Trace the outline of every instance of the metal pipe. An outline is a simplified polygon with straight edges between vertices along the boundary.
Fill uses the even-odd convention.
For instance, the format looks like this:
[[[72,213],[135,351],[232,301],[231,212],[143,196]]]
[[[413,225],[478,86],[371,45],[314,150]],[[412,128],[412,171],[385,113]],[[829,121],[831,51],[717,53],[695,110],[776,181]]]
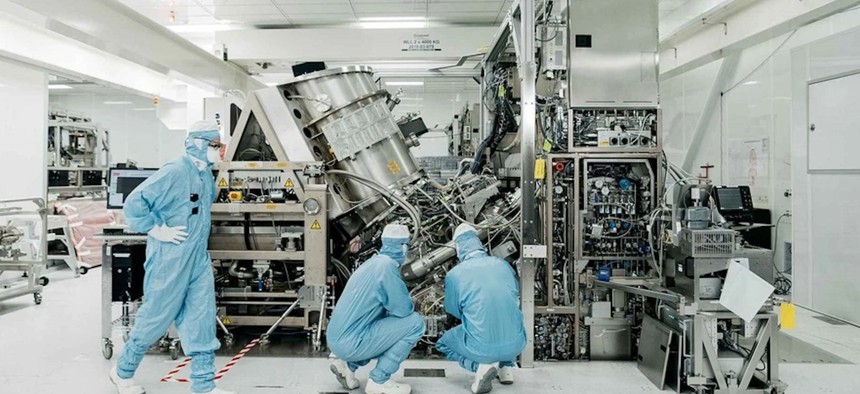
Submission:
[[[401,270],[402,277],[406,280],[414,280],[425,275],[444,262],[456,257],[456,248],[455,243],[453,240],[436,249],[419,259],[404,265]],[[479,238],[483,241],[487,239],[489,233],[487,228],[477,229]]]
[[[320,351],[321,347],[321,336],[323,329],[323,324],[325,319],[326,307],[328,293],[326,286],[326,290],[323,294],[320,311],[320,314],[317,329],[314,337],[313,346],[315,351]]]
[[[405,210],[412,220],[414,227],[411,241],[413,242],[417,240],[421,227],[420,213],[416,208],[405,200],[391,192],[389,189],[374,181],[342,170],[330,170],[326,172],[331,175],[338,175],[353,178],[366,186],[382,194],[391,199]]]
[[[274,332],[287,317],[299,304],[299,299],[295,300],[290,306],[276,321],[267,331],[266,333],[261,336],[261,338],[266,339]]]
[[[597,286],[606,287],[611,289],[620,290],[629,293],[665,301],[678,304],[681,300],[680,296],[676,294],[667,293],[633,287],[610,282],[595,280],[594,283]]]

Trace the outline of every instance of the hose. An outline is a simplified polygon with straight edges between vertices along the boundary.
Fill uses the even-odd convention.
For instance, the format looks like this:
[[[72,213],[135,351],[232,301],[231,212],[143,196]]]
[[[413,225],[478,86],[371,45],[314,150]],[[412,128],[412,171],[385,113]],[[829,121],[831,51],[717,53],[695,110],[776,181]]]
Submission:
[[[250,217],[250,213],[245,213],[244,217],[243,228],[243,233],[245,245],[247,250],[253,250],[252,245],[251,247],[250,232],[251,222]]]
[[[352,178],[365,186],[387,197],[393,201],[407,212],[413,222],[412,236],[411,241],[414,242],[417,240],[421,227],[420,212],[411,204],[399,196],[396,195],[387,188],[379,183],[364,177],[341,170],[330,170],[326,172],[331,175],[337,175]]]

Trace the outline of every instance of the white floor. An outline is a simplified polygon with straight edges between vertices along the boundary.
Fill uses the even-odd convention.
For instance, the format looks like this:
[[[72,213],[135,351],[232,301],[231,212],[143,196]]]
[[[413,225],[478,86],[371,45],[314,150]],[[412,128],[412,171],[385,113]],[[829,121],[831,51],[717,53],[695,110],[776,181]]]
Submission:
[[[83,277],[74,280],[68,270],[57,273],[45,291],[43,305],[35,306],[30,295],[0,302],[0,394],[67,393],[113,393],[106,375],[113,363],[102,358],[99,311],[100,273],[98,269]],[[515,386],[496,386],[494,393],[595,393],[608,394],[649,393],[658,391],[636,368],[635,363],[540,363],[535,369],[519,370]],[[317,394],[321,392],[343,392],[328,370],[328,362],[323,359],[245,357],[221,382],[221,387],[245,393],[276,393]],[[782,364],[780,378],[789,385],[788,393],[860,393],[860,366],[827,364]],[[850,326],[833,326],[812,318],[809,312],[799,311],[799,329],[789,334],[853,362],[860,363],[860,329]],[[406,361],[407,368],[445,368],[447,378],[406,378],[402,380],[413,385],[415,394],[466,393],[470,377],[452,363],[437,361]],[[175,383],[160,383],[159,379],[176,364],[166,354],[147,356],[136,378],[146,385],[149,393],[185,393],[189,391],[187,385]],[[117,353],[121,352],[122,340],[116,337]],[[367,369],[359,371],[359,377],[366,379]],[[227,358],[218,358],[216,365],[227,363]]]

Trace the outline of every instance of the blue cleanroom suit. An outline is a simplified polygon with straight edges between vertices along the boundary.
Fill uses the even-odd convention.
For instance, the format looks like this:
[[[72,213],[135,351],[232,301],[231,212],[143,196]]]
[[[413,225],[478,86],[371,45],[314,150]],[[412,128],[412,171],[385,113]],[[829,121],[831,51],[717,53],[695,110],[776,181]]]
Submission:
[[[478,364],[491,364],[499,362],[501,367],[514,366],[515,359],[524,349],[526,342],[526,335],[519,303],[518,283],[513,270],[508,263],[499,258],[488,256],[476,232],[470,231],[460,235],[455,239],[460,263],[447,274],[445,282],[445,311],[461,320],[462,324],[446,332],[436,345],[438,350],[450,360],[459,362],[462,367],[474,373],[478,368]]]
[[[364,263],[351,277],[332,315],[327,332],[327,342],[332,354],[345,361],[352,372],[378,358],[377,364],[370,374],[370,378],[376,383],[383,384],[396,372],[425,331],[424,319],[414,311],[412,300],[401,277],[400,268],[406,258],[404,247],[409,242],[408,235],[403,238],[384,238],[380,252]]]
[[[124,214],[130,228],[137,232],[148,233],[156,226],[185,227],[189,237],[180,244],[158,241],[151,234],[147,241],[147,258],[145,263],[144,302],[136,317],[133,328],[117,366],[117,373],[121,379],[131,379],[147,350],[166,333],[171,323],[176,323],[184,352],[192,358],[192,392],[207,393],[214,389],[214,353],[220,345],[216,337],[216,313],[213,272],[207,246],[211,227],[210,212],[215,196],[215,188],[211,160],[207,160],[208,143],[220,138],[218,130],[191,132],[185,144],[187,155],[166,165],[135,189],[126,200]]]

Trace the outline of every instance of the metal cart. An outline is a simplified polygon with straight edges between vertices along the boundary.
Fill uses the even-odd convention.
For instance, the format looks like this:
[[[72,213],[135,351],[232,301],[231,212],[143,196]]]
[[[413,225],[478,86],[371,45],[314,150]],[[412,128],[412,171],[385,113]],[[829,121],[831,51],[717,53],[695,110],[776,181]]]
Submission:
[[[134,323],[135,315],[141,304],[141,300],[130,300],[118,302],[114,302],[114,296],[113,276],[114,266],[112,249],[118,245],[142,245],[146,243],[147,237],[143,235],[134,235],[130,234],[116,235],[98,234],[95,238],[104,241],[103,250],[101,303],[102,313],[102,351],[105,359],[111,359],[114,353],[113,334],[114,330],[121,331],[123,340],[127,340]],[[180,354],[180,342],[173,326],[157,344],[158,350],[169,352],[172,359],[177,360]],[[115,318],[113,308],[116,303],[122,308],[119,316]]]
[[[48,279],[40,275],[46,269],[47,259],[47,212],[45,200],[41,198],[0,200],[0,275],[5,271],[12,271],[23,272],[26,280],[0,286],[0,300],[10,299],[27,294],[33,294],[35,304],[41,304],[43,287],[48,284]],[[21,206],[31,204],[35,207],[29,209]],[[38,238],[38,246],[33,242]]]

